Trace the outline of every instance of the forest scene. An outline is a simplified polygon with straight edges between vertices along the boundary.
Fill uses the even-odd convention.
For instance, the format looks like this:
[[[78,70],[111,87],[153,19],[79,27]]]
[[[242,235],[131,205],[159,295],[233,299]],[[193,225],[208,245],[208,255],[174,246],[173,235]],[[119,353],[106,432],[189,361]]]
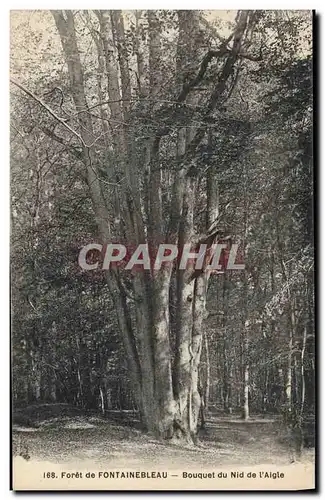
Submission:
[[[37,459],[60,462],[76,459],[112,460],[117,464],[188,462],[194,464],[240,464],[314,462],[315,437],[315,358],[314,295],[312,11],[102,10],[11,11],[10,85],[11,251],[11,365],[13,454],[26,460]],[[106,245],[117,242],[131,250],[144,244],[154,256],[162,243],[195,250],[203,243],[209,249],[221,241],[220,270],[209,269],[210,253],[199,270],[193,262],[180,270],[177,259],[159,269],[129,269],[118,265],[103,269]],[[78,260],[82,248],[94,242],[99,246],[86,254],[91,269],[82,269]],[[238,269],[228,269],[230,246],[236,244]]]

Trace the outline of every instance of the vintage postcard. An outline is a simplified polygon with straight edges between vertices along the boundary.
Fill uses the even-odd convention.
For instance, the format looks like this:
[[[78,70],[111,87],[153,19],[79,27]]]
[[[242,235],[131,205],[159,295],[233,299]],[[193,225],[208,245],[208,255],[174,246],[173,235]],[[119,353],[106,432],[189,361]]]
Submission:
[[[11,283],[12,423],[12,489],[17,491],[40,490],[197,490],[315,490],[315,397],[313,83],[313,12],[304,10],[14,10],[10,15]]]

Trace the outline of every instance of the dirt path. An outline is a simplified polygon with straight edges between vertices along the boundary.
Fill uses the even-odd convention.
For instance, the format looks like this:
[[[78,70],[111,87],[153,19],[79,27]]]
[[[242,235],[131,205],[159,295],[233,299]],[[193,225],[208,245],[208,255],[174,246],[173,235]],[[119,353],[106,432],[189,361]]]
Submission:
[[[245,422],[236,419],[212,418],[207,422],[207,429],[200,437],[200,445],[196,447],[183,447],[161,443],[133,427],[123,426],[98,416],[70,416],[63,418],[59,417],[45,420],[33,428],[16,425],[13,426],[13,452],[30,460],[43,460],[49,462],[62,464],[72,462],[91,460],[95,465],[108,464],[115,467],[129,467],[142,465],[159,466],[168,465],[169,468],[178,467],[182,465],[208,467],[233,465],[290,464],[290,457],[288,436],[278,420],[257,419]],[[314,449],[306,449],[300,461],[304,463],[314,462]]]

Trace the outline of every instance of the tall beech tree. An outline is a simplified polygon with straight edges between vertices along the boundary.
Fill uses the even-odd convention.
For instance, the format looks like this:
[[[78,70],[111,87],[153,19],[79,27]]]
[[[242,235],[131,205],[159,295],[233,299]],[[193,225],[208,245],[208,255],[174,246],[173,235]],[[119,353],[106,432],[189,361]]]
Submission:
[[[200,146],[206,142],[207,127],[192,127],[198,119],[207,122],[216,108],[226,101],[238,63],[244,57],[252,57],[246,50],[250,43],[254,12],[238,12],[231,34],[215,50],[209,49],[204,55],[200,43],[200,15],[193,11],[178,11],[177,16],[178,35],[175,76],[176,95],[170,97],[175,103],[169,111],[170,118],[155,126],[142,145],[135,142],[136,122],[132,121],[130,72],[123,17],[120,11],[98,11],[100,49],[105,59],[111,132],[109,136],[114,158],[107,167],[117,179],[124,175],[125,181],[112,194],[119,209],[118,222],[113,234],[132,246],[148,242],[152,251],[161,242],[174,243],[181,247],[188,242],[197,244],[194,218],[196,207],[196,193],[201,175],[197,159]],[[158,271],[136,273],[132,280],[133,294],[137,302],[135,318],[129,313],[123,282],[123,272],[109,270],[107,277],[119,316],[119,325],[135,387],[136,398],[146,427],[161,437],[171,437],[175,434],[188,440],[195,438],[201,401],[198,389],[198,372],[202,346],[202,337],[208,275],[204,273],[190,281],[192,269],[174,272],[171,266]],[[53,15],[61,41],[68,68],[72,96],[78,117],[78,130],[90,193],[98,226],[98,234],[103,243],[111,240],[112,234],[109,227],[111,216],[103,194],[107,187],[99,180],[97,163],[93,144],[96,140],[84,83],[84,72],[79,53],[73,11],[54,11]],[[159,18],[153,10],[147,13],[148,23],[148,70],[149,94],[154,100],[161,90],[164,83],[162,75],[162,50]],[[178,132],[175,147],[175,167],[169,181],[174,190],[167,203],[162,198],[162,190],[167,188],[163,178],[165,173],[160,163],[160,150],[172,131],[170,123],[178,121],[187,108],[186,103],[200,104],[200,113],[192,112]],[[176,305],[178,309],[175,344],[175,358],[171,354],[169,289],[174,278],[176,282]],[[198,91],[211,62],[218,66],[209,94],[202,99]],[[216,198],[211,190],[211,178],[208,184],[207,214],[208,226],[217,221],[218,209]],[[141,164],[139,149],[144,149],[145,165]],[[147,175],[146,189],[141,186],[141,176]],[[216,240],[217,228],[210,241],[210,245]]]

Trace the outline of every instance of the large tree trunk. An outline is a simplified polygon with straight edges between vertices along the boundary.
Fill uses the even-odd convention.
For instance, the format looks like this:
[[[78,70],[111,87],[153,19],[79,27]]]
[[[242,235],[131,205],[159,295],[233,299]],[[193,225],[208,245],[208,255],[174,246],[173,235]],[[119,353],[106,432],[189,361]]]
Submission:
[[[201,399],[200,416],[200,428],[205,429],[207,415],[209,406],[210,394],[210,361],[209,344],[208,337],[206,331],[204,331],[203,336],[202,356],[204,360],[204,362],[201,361],[201,366],[199,378],[200,395]]]
[[[122,11],[95,11],[99,21],[99,36],[95,42],[98,50],[100,74],[105,60],[108,96],[102,95],[102,81],[98,80],[99,102],[109,101],[110,112],[109,116],[114,160],[114,166],[107,166],[117,179],[125,179],[118,190],[108,186],[99,180],[94,147],[95,135],[84,86],[84,77],[77,44],[73,12],[56,10],[53,14],[67,61],[72,96],[79,120],[79,132],[74,134],[80,139],[89,190],[92,201],[100,238],[104,244],[114,236],[131,246],[148,242],[153,250],[160,242],[176,243],[181,247],[195,237],[194,218],[198,182],[195,162],[189,163],[206,134],[204,128],[184,127],[179,130],[177,153],[179,168],[175,174],[174,190],[170,202],[168,217],[168,230],[164,230],[162,188],[163,174],[159,159],[160,140],[166,132],[158,125],[151,138],[146,137],[139,149],[146,150],[146,166],[148,170],[148,188],[145,194],[139,179],[145,172],[137,157],[130,111],[131,87]],[[146,428],[162,438],[170,438],[175,435],[191,442],[195,441],[199,411],[201,402],[198,387],[198,376],[202,345],[202,334],[209,273],[202,273],[194,279],[190,279],[193,269],[176,271],[177,305],[177,321],[174,366],[171,350],[170,291],[173,268],[165,266],[159,271],[148,271],[133,274],[131,281],[131,299],[125,287],[123,271],[113,269],[107,270],[107,282],[115,307],[136,401]],[[198,30],[198,13],[194,11],[179,11],[179,39],[177,53],[177,82],[180,103],[186,100],[193,106],[199,102],[195,87],[205,72],[201,68],[196,78],[200,63],[195,35]],[[248,13],[240,12],[234,32],[232,50],[227,45],[231,39],[222,44],[225,61],[208,103],[204,118],[209,116],[224,96],[228,80],[232,75],[247,25]],[[149,35],[149,94],[152,99],[159,94],[162,84],[160,25],[156,12],[148,11]],[[209,180],[207,188],[207,220],[210,224],[216,218],[218,197]],[[138,43],[136,52],[139,76],[139,93],[143,95],[145,86],[143,56]],[[104,201],[110,196],[116,213],[111,213]],[[117,220],[116,227],[110,229],[109,222],[113,215]]]

